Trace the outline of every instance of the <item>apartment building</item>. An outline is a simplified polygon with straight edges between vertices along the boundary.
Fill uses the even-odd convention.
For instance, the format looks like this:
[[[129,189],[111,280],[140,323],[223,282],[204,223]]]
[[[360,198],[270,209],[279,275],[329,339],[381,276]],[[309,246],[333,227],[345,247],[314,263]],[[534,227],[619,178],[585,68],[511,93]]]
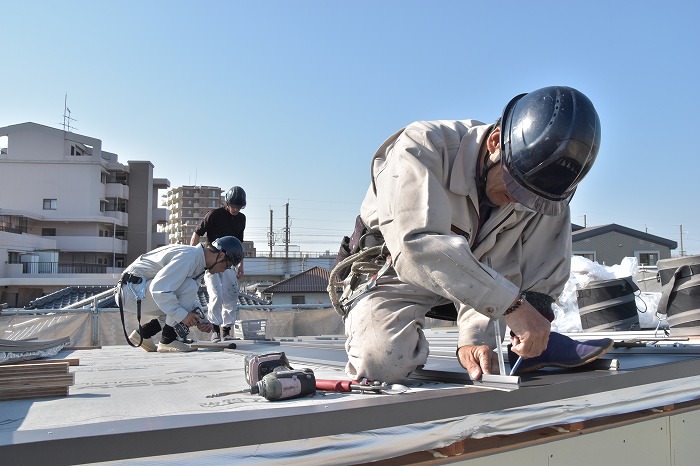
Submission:
[[[144,252],[168,243],[166,233],[159,231],[168,222],[166,209],[158,207],[158,190],[169,188],[169,180],[153,177],[153,164],[148,161],[130,161],[126,164],[120,163],[116,154],[102,150],[102,140],[29,122],[0,128],[0,302],[15,307],[26,305],[30,300],[64,286],[110,284],[115,282],[124,267]]]
[[[168,219],[166,230],[169,244],[189,244],[193,233],[200,224],[204,216],[211,210],[224,205],[223,188],[212,186],[181,186],[176,188],[169,189],[165,195],[165,204],[168,210]],[[252,241],[243,241],[244,257],[256,257],[256,249]],[[206,240],[205,236],[202,241]]]
[[[223,205],[222,194],[222,188],[211,186],[182,186],[168,190],[165,196],[165,204],[168,210],[168,219],[166,230],[169,244],[189,244],[192,235],[207,212]]]

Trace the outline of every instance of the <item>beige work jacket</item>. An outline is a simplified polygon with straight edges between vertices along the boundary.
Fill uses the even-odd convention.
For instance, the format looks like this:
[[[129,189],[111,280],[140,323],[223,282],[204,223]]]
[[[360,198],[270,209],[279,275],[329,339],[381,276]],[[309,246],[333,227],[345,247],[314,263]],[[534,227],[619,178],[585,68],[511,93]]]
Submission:
[[[414,122],[391,137],[378,149],[372,160],[372,181],[362,205],[361,216],[366,225],[380,230],[392,255],[393,265],[400,280],[426,289],[455,303],[459,308],[460,345],[482,343],[483,336],[474,335],[480,330],[473,329],[474,310],[490,318],[500,317],[519,295],[520,291],[533,290],[558,298],[570,274],[571,230],[569,210],[559,216],[543,216],[516,203],[493,210],[487,221],[479,228],[479,202],[477,186],[477,159],[482,145],[492,126],[474,120]]]

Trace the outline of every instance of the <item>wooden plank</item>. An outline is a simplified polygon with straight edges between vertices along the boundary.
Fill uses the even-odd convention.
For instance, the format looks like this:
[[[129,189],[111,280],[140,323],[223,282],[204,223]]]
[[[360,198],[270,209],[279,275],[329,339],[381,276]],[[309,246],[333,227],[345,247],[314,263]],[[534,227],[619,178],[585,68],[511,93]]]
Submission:
[[[67,362],[51,362],[49,363],[19,364],[11,365],[6,365],[0,366],[0,383],[2,383],[2,379],[8,376],[24,374],[41,374],[64,373],[68,373],[69,363]]]
[[[68,396],[69,387],[66,386],[62,387],[53,387],[42,389],[34,389],[28,390],[24,389],[20,390],[10,390],[0,396],[0,401],[4,401],[24,399],[47,397],[63,397]]]
[[[69,386],[74,384],[74,377],[72,373],[67,375],[50,377],[31,377],[11,378],[7,380],[3,380],[0,384],[0,398],[2,394],[8,391],[23,389],[30,389],[54,387]]]
[[[50,363],[57,362],[68,362],[70,366],[79,366],[79,358],[66,358],[64,359],[37,359],[22,361],[16,361],[7,363],[6,365],[34,364]]]
[[[51,396],[67,396],[69,386],[74,384],[74,374],[69,372],[70,361],[58,361],[49,362],[37,361],[26,364],[16,364],[0,366],[0,400],[9,400]]]

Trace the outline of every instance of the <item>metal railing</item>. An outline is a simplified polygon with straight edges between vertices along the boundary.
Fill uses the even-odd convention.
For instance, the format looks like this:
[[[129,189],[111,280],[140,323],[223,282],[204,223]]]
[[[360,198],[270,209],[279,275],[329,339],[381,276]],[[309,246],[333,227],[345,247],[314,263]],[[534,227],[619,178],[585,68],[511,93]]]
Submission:
[[[75,274],[79,273],[92,274],[106,274],[108,266],[103,264],[89,264],[85,263],[63,264],[56,262],[22,262],[22,273],[27,274]]]

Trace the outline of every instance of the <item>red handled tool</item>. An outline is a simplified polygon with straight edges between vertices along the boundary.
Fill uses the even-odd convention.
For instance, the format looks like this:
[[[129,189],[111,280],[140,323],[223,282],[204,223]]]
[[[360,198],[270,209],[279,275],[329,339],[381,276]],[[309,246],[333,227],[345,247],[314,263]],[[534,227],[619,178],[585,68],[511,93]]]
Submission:
[[[400,394],[409,391],[408,387],[398,384],[390,384],[377,382],[369,383],[362,383],[357,381],[343,380],[316,379],[316,389],[321,391],[344,392],[376,393],[391,394]]]

